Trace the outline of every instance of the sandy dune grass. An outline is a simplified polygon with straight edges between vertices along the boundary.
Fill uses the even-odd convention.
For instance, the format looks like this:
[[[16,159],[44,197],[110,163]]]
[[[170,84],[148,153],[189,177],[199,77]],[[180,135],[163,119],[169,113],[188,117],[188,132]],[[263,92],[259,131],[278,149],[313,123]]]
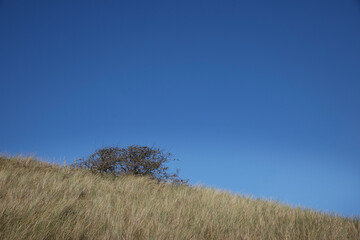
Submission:
[[[286,239],[360,239],[360,223],[358,219],[344,218],[291,207],[272,202],[248,198],[208,188],[198,187],[177,186],[157,183],[144,177],[127,176],[115,178],[94,175],[86,171],[51,165],[37,161],[31,158],[0,157],[0,239],[146,239]]]

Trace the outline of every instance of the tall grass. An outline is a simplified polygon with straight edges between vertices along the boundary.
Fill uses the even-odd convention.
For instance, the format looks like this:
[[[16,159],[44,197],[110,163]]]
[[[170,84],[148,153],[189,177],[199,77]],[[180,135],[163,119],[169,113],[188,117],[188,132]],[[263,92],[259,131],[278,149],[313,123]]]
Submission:
[[[159,184],[144,177],[125,176],[117,178],[95,175],[83,170],[76,170],[40,162],[30,158],[12,158],[0,157],[0,239],[127,239],[282,239],[360,239],[360,223],[358,219],[345,218],[287,206],[272,202],[247,198],[208,188]]]

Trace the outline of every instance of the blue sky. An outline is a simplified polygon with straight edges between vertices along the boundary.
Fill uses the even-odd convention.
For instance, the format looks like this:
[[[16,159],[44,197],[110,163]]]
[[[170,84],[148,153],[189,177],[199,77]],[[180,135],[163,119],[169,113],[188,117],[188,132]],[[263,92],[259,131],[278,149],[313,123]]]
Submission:
[[[280,0],[236,1],[105,1],[18,1],[2,0],[0,7],[0,152],[34,154],[46,160],[71,163],[74,159],[89,155],[96,149],[104,146],[137,144],[161,147],[175,154],[181,160],[171,165],[181,169],[180,175],[195,184],[201,184],[257,197],[274,199],[282,202],[350,216],[360,214],[360,1],[311,0],[295,1]]]

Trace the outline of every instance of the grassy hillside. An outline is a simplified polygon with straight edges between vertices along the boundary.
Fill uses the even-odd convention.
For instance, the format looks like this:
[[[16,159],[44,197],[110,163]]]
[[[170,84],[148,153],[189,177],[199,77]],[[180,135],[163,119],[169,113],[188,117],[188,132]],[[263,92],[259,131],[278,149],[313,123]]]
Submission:
[[[10,158],[0,157],[0,239],[146,239],[293,239],[360,239],[360,224],[359,220],[328,215],[286,206],[271,202],[247,198],[208,188],[177,186],[156,183],[144,177],[128,177],[114,178],[97,176],[83,170],[76,170],[44,163],[28,158]]]

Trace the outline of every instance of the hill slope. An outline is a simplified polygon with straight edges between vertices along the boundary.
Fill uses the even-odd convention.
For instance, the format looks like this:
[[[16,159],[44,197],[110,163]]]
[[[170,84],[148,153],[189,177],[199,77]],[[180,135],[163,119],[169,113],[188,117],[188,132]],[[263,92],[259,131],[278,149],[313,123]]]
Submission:
[[[70,169],[36,161],[30,158],[10,158],[0,157],[0,239],[293,239],[360,239],[360,220],[338,217],[290,207],[271,202],[247,198],[207,188],[165,185],[156,183],[144,177],[126,177],[116,178],[97,176],[86,171]]]

